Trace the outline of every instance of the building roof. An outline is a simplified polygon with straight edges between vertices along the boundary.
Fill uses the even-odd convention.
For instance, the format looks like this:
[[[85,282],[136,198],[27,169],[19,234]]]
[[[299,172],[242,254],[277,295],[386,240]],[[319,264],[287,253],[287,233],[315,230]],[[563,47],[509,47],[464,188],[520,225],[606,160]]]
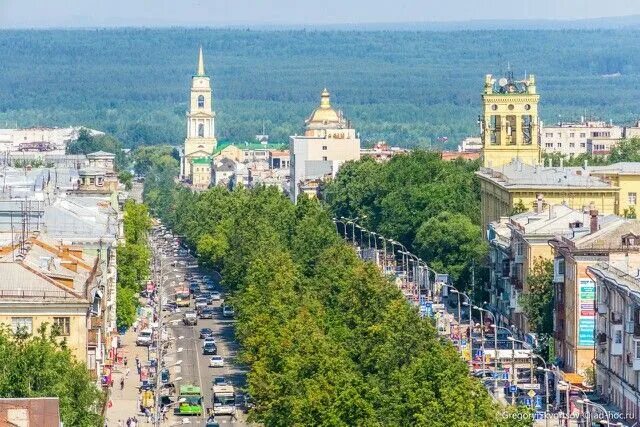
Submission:
[[[90,153],[85,156],[90,159],[101,158],[106,158],[113,159],[115,158],[115,154],[108,152],[102,151],[98,151],[96,152]]]
[[[601,166],[588,166],[587,169],[590,173],[605,174],[623,174],[640,175],[640,162],[619,162],[614,164]],[[577,168],[571,168],[574,169],[579,169]]]
[[[235,163],[233,160],[225,158],[221,158],[223,159],[218,160],[215,165],[215,171],[218,172],[231,172],[235,171],[236,167]]]
[[[605,190],[610,189],[614,191],[615,187],[608,183],[597,177],[591,176],[587,173],[576,173],[583,168],[563,168],[555,167],[533,166],[514,159],[509,163],[495,169],[487,168],[481,168],[476,174],[481,177],[491,181],[507,189],[539,189],[543,188],[566,189],[600,189]]]
[[[640,220],[626,219],[612,215],[608,215],[610,219],[605,223],[600,225],[599,231],[581,236],[573,240],[573,246],[578,249],[624,250],[625,248],[622,242],[622,237],[631,234],[640,237]]]
[[[202,46],[199,47],[198,61],[196,75],[199,76],[206,76],[204,64]]]
[[[211,164],[211,158],[207,157],[196,157],[198,158],[194,158],[191,160],[193,164],[197,164],[202,165]]]
[[[619,262],[615,263],[605,262],[600,262],[593,266],[588,266],[589,271],[600,278],[625,289],[634,294],[636,298],[640,298],[640,264],[636,263],[625,263]]]
[[[0,425],[5,426],[13,426],[24,425],[21,423],[28,422],[25,425],[44,427],[58,427],[61,425],[59,405],[59,399],[56,397],[32,397],[30,398],[0,398]]]

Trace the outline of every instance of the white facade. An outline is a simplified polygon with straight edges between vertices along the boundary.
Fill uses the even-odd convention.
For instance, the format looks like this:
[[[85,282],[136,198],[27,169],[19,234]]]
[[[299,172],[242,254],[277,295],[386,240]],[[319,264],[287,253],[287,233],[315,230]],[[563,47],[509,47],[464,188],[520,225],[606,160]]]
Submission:
[[[360,159],[360,139],[350,124],[342,115],[331,107],[329,100],[329,92],[325,89],[322,94],[320,107],[315,110],[306,122],[305,136],[290,136],[290,151],[291,155],[290,164],[290,197],[295,201],[300,193],[300,186],[311,180],[322,179],[328,176],[335,176],[342,164],[348,161]]]
[[[575,156],[589,152],[589,141],[599,141],[593,143],[597,146],[604,145],[608,147],[618,142],[623,136],[624,128],[601,121],[586,121],[579,123],[561,123],[554,126],[548,126],[542,125],[540,129],[541,135],[541,147],[544,152],[549,153],[559,153],[568,156]]]
[[[35,151],[45,151],[49,154],[65,154],[66,149],[69,144],[77,140],[81,127],[52,128],[48,127],[34,127],[30,128],[10,128],[0,129],[0,153],[8,152],[13,153]],[[91,129],[87,129],[92,136],[104,135],[104,132]]]

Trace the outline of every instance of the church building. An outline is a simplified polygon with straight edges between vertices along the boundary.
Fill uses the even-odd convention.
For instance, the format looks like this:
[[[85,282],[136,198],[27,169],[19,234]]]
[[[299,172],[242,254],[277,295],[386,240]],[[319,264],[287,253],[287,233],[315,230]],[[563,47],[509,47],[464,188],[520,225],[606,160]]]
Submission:
[[[215,115],[212,104],[212,91],[209,78],[205,71],[202,48],[200,46],[196,74],[192,76],[189,110],[187,114],[187,134],[181,159],[181,179],[188,181],[194,188],[206,189],[211,181],[211,162],[212,156],[216,149],[217,143],[215,136]]]

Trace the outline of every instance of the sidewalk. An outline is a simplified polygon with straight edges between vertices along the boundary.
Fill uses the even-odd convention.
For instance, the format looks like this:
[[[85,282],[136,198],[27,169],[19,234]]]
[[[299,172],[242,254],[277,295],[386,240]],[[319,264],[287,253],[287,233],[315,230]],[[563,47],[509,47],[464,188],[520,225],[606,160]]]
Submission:
[[[119,354],[127,357],[128,361],[129,374],[125,381],[124,389],[120,391],[120,381],[125,375],[126,370],[123,363],[118,363],[114,366],[113,375],[113,386],[110,390],[109,398],[110,402],[107,407],[106,415],[105,419],[108,426],[118,427],[118,420],[122,421],[123,426],[126,426],[126,420],[130,417],[135,417],[139,420],[139,425],[152,425],[146,422],[146,417],[139,412],[139,377],[136,368],[135,356],[138,356],[143,365],[147,360],[147,347],[136,347],[136,334],[131,327],[122,338]]]

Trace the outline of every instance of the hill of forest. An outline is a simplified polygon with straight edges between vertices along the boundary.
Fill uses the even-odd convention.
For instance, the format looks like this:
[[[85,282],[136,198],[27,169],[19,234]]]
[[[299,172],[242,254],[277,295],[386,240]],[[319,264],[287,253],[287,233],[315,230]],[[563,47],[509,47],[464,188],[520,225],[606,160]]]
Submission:
[[[0,32],[0,127],[81,124],[116,134],[128,147],[144,143],[181,143],[184,137],[184,120],[191,74],[195,71],[198,44],[204,47],[207,71],[212,77],[218,139],[250,140],[262,130],[263,123],[272,140],[285,141],[288,135],[300,133],[305,118],[317,104],[323,86],[331,89],[333,102],[353,121],[365,142],[383,139],[405,146],[437,144],[438,137],[448,137],[450,147],[465,136],[476,132],[483,78],[485,73],[502,74],[509,63],[517,78],[529,72],[537,75],[543,121],[573,120],[585,115],[622,123],[633,122],[640,114],[640,32],[631,30],[497,31],[271,31],[173,28],[167,29],[19,30]]]

